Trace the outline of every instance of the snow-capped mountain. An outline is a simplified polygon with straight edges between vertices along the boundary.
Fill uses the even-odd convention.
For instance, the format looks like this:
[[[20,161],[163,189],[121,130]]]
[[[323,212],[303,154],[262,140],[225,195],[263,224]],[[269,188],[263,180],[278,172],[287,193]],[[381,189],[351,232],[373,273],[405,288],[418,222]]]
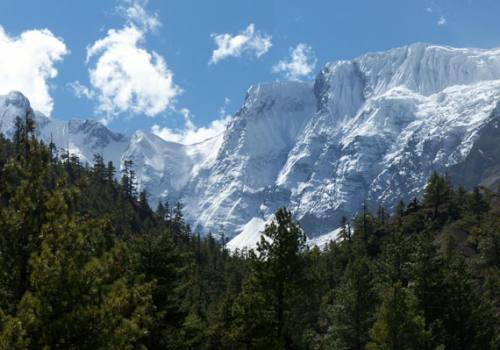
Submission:
[[[181,144],[165,141],[154,134],[139,130],[130,136],[114,132],[99,122],[92,120],[78,120],[62,121],[49,118],[39,112],[34,111],[34,116],[37,136],[47,143],[51,141],[55,143],[60,150],[69,150],[70,153],[78,155],[83,163],[91,163],[95,154],[102,154],[106,161],[111,161],[120,168],[125,160],[133,160],[137,177],[137,184],[140,189],[146,188],[150,196],[151,203],[155,204],[162,198],[168,195],[172,200],[178,199],[181,191],[189,180],[198,169],[211,160],[212,153],[207,153],[204,149],[213,149],[220,143],[214,138],[195,145],[186,146]],[[14,91],[4,96],[0,96],[0,131],[9,137],[13,135],[15,117],[24,117],[30,107],[29,101],[22,93]],[[222,140],[222,135],[217,139]]]
[[[83,160],[92,160],[92,154],[99,152],[116,163],[129,158],[135,161],[140,186],[148,189],[152,203],[167,195],[184,203],[186,216],[193,224],[217,232],[223,227],[226,235],[237,236],[233,242],[235,246],[251,244],[259,237],[254,233],[262,229],[277,208],[283,206],[289,207],[310,236],[333,235],[342,215],[352,216],[366,199],[370,203],[381,202],[390,208],[399,198],[408,199],[420,193],[432,171],[455,167],[467,159],[483,128],[500,115],[494,111],[500,99],[500,50],[462,49],[424,44],[414,44],[384,52],[367,54],[349,61],[339,61],[325,65],[313,83],[289,82],[259,84],[249,89],[243,106],[234,116],[223,134],[195,145],[183,145],[165,141],[150,133],[139,131],[130,137],[112,132],[99,123],[88,121],[61,122],[36,114],[41,138],[52,138],[57,145],[79,154]],[[0,129],[8,134],[13,115],[26,108],[27,101],[16,92],[0,98]]]
[[[481,127],[487,123],[500,97],[500,50],[457,49],[432,45],[416,44],[386,52],[365,55],[351,61],[341,61],[326,65],[318,75],[313,86],[296,83],[268,84],[251,88],[243,107],[229,126],[217,159],[206,177],[195,179],[192,201],[201,194],[201,207],[189,207],[201,223],[223,224],[243,232],[235,240],[248,243],[252,242],[254,228],[261,228],[277,207],[288,206],[309,234],[315,236],[329,233],[338,227],[341,215],[350,216],[360,208],[363,200],[380,201],[390,207],[400,198],[408,199],[419,194],[433,170],[442,170],[463,160],[471,149]],[[280,136],[290,130],[287,139]],[[253,135],[264,136],[267,142]],[[288,122],[283,131],[283,119]]]
[[[49,118],[39,112],[35,111],[34,118],[36,125],[36,133],[38,137],[48,143],[52,140],[60,149],[69,150],[70,152],[79,156],[82,162],[92,162],[93,155],[97,153],[102,153],[104,157],[108,160],[119,163],[122,154],[127,147],[129,137],[118,133],[113,132],[100,123],[92,120],[80,120],[62,121]],[[24,117],[30,107],[28,99],[20,92],[13,91],[4,96],[0,96],[0,131],[9,137],[12,136],[14,129],[14,124],[16,117]]]

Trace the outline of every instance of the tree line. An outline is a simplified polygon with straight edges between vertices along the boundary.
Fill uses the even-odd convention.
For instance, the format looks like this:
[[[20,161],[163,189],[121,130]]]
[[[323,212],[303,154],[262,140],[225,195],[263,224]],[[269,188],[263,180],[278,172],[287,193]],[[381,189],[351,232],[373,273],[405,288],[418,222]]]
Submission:
[[[470,191],[453,187],[449,179],[436,173],[430,177],[422,198],[399,203],[392,215],[382,207],[372,211],[365,204],[354,218],[343,218],[338,239],[321,248],[307,246],[305,234],[287,209],[279,209],[255,250],[227,251],[223,231],[202,236],[185,222],[180,203],[161,202],[154,210],[149,206],[146,191],[137,192],[132,162],[126,161],[119,177],[113,164],[96,155],[91,165],[81,163],[78,157],[36,140],[34,124],[29,114],[18,119],[12,140],[0,135],[0,349],[381,349],[499,349],[500,272],[500,193],[481,188]]]

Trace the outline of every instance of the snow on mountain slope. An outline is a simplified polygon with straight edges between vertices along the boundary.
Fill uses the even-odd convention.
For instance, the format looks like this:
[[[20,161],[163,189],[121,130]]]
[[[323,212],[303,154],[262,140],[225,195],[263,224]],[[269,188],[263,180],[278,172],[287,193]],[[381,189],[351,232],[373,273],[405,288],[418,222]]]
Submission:
[[[159,194],[155,191],[152,195],[156,198],[181,190],[188,178],[190,165],[186,156],[184,148],[179,144],[166,141],[153,134],[149,134],[142,131],[136,131],[131,138],[129,144],[121,159],[131,159],[134,163],[139,188],[148,188],[163,189]]]
[[[52,141],[61,149],[67,150],[71,153],[79,156],[82,162],[92,162],[93,155],[100,152],[107,160],[111,160],[116,164],[120,164],[121,156],[128,144],[129,138],[124,135],[113,132],[100,123],[92,120],[72,120],[67,122],[53,119],[47,117],[40,112],[34,111],[34,118],[36,125],[36,131],[37,136],[46,142]],[[24,118],[27,112],[31,107],[27,98],[19,92],[14,91],[4,96],[0,96],[0,131],[10,137],[14,131],[14,124],[16,117]]]
[[[389,209],[399,198],[408,199],[419,194],[432,170],[442,170],[464,161],[473,147],[482,128],[490,122],[493,110],[500,100],[500,50],[462,49],[426,44],[415,44],[385,52],[371,53],[352,60],[329,63],[318,74],[314,83],[289,82],[258,84],[249,89],[243,105],[222,134],[194,145],[183,145],[165,141],[149,133],[140,131],[129,137],[111,131],[99,123],[91,121],[55,121],[35,112],[40,136],[46,141],[52,138],[58,146],[79,154],[84,161],[91,161],[93,153],[103,153],[106,159],[118,164],[129,157],[135,161],[139,186],[148,190],[152,204],[167,195],[184,203],[186,218],[194,225],[200,224],[206,231],[219,232],[222,226],[227,237],[238,236],[231,244],[235,246],[258,239],[258,231],[279,206],[287,206],[311,237],[333,237],[342,215],[353,216],[366,198],[369,205],[382,201]],[[29,108],[29,103],[19,92],[0,97],[0,131],[10,134],[15,116]]]
[[[10,137],[14,130],[14,126],[16,117],[24,117],[28,108],[30,108],[29,102],[21,92],[13,91],[6,95],[0,95],[0,131],[6,135]],[[47,118],[38,112],[35,112],[35,118]]]
[[[226,246],[229,250],[234,251],[237,249],[241,249],[245,248],[250,249],[254,249],[257,247],[257,243],[260,242],[262,232],[264,231],[266,223],[263,219],[255,217],[246,223],[239,234],[229,241]]]
[[[419,194],[432,170],[441,170],[464,159],[470,150],[480,129],[489,119],[491,113],[500,97],[500,50],[457,49],[425,44],[416,44],[382,53],[367,54],[351,61],[342,61],[326,65],[317,77],[313,89],[316,100],[316,109],[296,138],[296,142],[265,198],[260,199],[268,210],[261,215],[265,220],[279,206],[287,204],[308,234],[315,236],[330,232],[337,227],[342,215],[351,216],[359,209],[364,199],[368,199],[369,203],[381,202],[390,207],[400,198],[408,199]],[[243,219],[240,230],[246,226]]]
[[[210,167],[214,163],[217,158],[218,152],[224,140],[224,133],[215,136],[207,139],[201,142],[185,146],[187,155],[189,156],[192,161],[191,176],[193,178],[198,176],[199,172],[205,169]]]
[[[396,49],[385,52],[373,53],[364,55],[354,61],[358,63],[365,79],[366,95],[378,95],[394,87],[403,86],[414,92],[427,96],[438,92],[453,85],[466,85],[478,82],[500,78],[500,49],[489,50],[465,48],[457,48],[419,43]]]
[[[237,231],[244,230],[243,226],[253,217],[265,218],[274,211],[276,201],[286,206],[289,194],[276,191],[274,183],[277,175],[286,161],[289,151],[295,143],[297,137],[315,111],[315,101],[311,85],[297,82],[258,84],[249,89],[243,106],[227,127],[222,144],[213,163],[199,172],[188,184],[183,193],[187,217],[200,226],[219,232],[221,225],[231,237]],[[268,200],[272,204],[271,208],[266,207]]]
[[[337,228],[337,229],[325,234],[311,238],[307,240],[307,245],[310,247],[314,247],[316,246],[321,249],[325,249],[331,242],[336,240],[338,236],[341,231],[341,228]]]
[[[259,242],[260,242],[262,234],[265,229],[266,225],[270,223],[272,219],[265,221],[257,217],[252,219],[247,223],[246,223],[240,233],[234,237],[226,244],[226,248],[233,252],[239,249],[256,249]],[[342,229],[339,228],[322,235],[310,238],[307,238],[306,244],[310,247],[314,247],[316,246],[321,249],[326,248],[330,242],[335,241],[341,230]]]
[[[77,120],[63,121],[49,118],[35,110],[34,115],[37,136],[47,143],[53,141],[61,152],[67,151],[78,156],[82,162],[92,164],[94,154],[102,154],[106,161],[112,161],[119,170],[125,160],[133,160],[136,173],[138,190],[146,189],[149,194],[149,199],[152,205],[156,205],[158,201],[167,197],[171,200],[177,200],[188,181],[200,171],[214,162],[223,139],[222,134],[193,145],[187,145],[166,141],[153,134],[139,130],[130,136],[114,132],[99,122],[92,120]],[[16,117],[24,118],[27,112],[31,108],[28,100],[22,93],[14,91],[4,96],[0,96],[0,131],[11,138],[14,131],[14,125]]]
[[[155,204],[166,195],[177,198],[179,192],[189,179],[194,161],[204,161],[203,153],[192,160],[185,146],[175,143],[165,141],[153,134],[138,131],[130,137],[110,130],[101,123],[91,120],[78,120],[62,121],[49,118],[38,112],[34,112],[34,118],[36,125],[36,135],[47,143],[53,141],[61,152],[67,151],[78,156],[82,162],[91,164],[95,154],[102,154],[106,161],[112,161],[119,170],[124,160],[130,159],[134,161],[137,178],[137,182],[139,190],[146,188],[150,194],[151,203]],[[0,96],[0,131],[9,136],[13,134],[15,117],[23,118],[31,107],[28,100],[19,92],[14,91],[4,96]]]

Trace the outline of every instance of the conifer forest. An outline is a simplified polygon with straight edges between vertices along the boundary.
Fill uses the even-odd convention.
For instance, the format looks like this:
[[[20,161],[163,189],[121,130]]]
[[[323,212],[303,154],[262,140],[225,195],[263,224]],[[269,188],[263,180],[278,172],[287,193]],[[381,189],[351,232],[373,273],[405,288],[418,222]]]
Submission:
[[[407,203],[401,201],[393,212],[364,205],[355,217],[341,219],[339,238],[322,247],[306,245],[306,235],[286,208],[278,209],[272,222],[268,224],[256,249],[228,250],[224,231],[202,235],[184,220],[182,203],[160,202],[153,209],[148,203],[148,193],[137,190],[132,161],[126,161],[121,171],[97,153],[92,164],[84,164],[75,156],[36,139],[34,121],[28,116],[17,119],[13,139],[0,136],[0,349],[406,349],[498,349],[500,345],[500,192],[478,187],[469,190],[454,186],[445,174],[434,173],[429,179],[423,195]]]

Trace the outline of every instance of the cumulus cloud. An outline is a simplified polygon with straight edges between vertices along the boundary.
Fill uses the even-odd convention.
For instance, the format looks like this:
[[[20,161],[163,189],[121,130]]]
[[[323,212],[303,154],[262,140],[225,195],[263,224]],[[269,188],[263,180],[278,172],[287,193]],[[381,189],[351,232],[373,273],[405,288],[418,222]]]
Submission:
[[[156,13],[150,13],[145,10],[145,8],[147,5],[147,0],[125,0],[122,5],[118,6],[117,10],[121,14],[128,20],[128,24],[137,26],[146,30],[154,30],[158,29],[162,25]]]
[[[312,74],[315,68],[317,60],[311,47],[303,43],[299,43],[295,48],[290,48],[290,57],[287,58],[278,62],[272,69],[274,73],[284,74],[287,79],[294,80],[299,80],[303,78],[306,78]]]
[[[172,107],[176,97],[181,93],[181,89],[174,83],[173,73],[168,67],[164,58],[156,52],[147,50],[143,47],[147,33],[160,25],[157,15],[149,15],[144,8],[145,2],[127,1],[128,7],[122,7],[118,10],[126,16],[127,22],[122,29],[110,29],[104,38],[98,40],[87,48],[87,54],[86,63],[90,66],[89,73],[90,87],[85,87],[79,82],[74,82],[71,87],[77,96],[96,99],[98,104],[97,110],[106,115],[105,122],[121,113],[144,114],[149,117],[153,117]]]
[[[439,26],[442,26],[447,24],[447,20],[444,16],[440,16],[437,22],[438,27]]]
[[[0,67],[2,67],[0,74],[0,94],[5,94],[13,90],[18,90],[28,97],[34,109],[38,110],[49,116],[53,109],[53,100],[50,95],[49,80],[55,78],[58,72],[55,67],[56,63],[61,61],[68,51],[63,40],[54,36],[48,29],[36,30],[29,30],[24,32],[18,37],[9,36],[1,25],[0,28]]]
[[[86,86],[80,83],[80,81],[77,81],[69,83],[67,85],[73,92],[75,96],[79,98],[83,98],[84,97],[89,99],[94,97],[94,92]]]
[[[158,125],[154,125],[151,130],[156,135],[167,141],[175,142],[187,145],[195,144],[219,135],[224,132],[228,123],[231,119],[231,117],[227,115],[212,121],[208,127],[199,127],[195,126],[191,119],[190,113],[188,109],[181,109],[180,111],[184,118],[185,124],[185,128],[182,130],[176,130],[166,127],[161,127]]]
[[[213,52],[209,64],[216,64],[221,60],[230,57],[239,57],[244,54],[253,55],[258,58],[265,54],[272,47],[271,36],[255,30],[254,24],[250,24],[246,29],[238,34],[232,35],[228,33],[222,34],[212,34],[212,37],[217,48]]]

